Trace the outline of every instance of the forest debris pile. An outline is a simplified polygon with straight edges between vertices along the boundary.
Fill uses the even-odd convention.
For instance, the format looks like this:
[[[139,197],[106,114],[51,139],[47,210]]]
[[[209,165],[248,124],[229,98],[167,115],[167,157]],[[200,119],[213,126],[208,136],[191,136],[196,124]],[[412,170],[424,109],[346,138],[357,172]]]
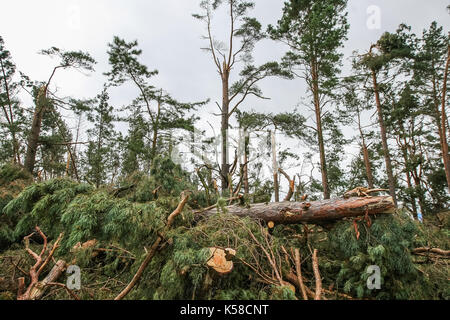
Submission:
[[[449,299],[449,287],[440,279],[450,276],[446,257],[436,259],[414,254],[416,248],[429,247],[449,250],[447,238],[449,230],[448,219],[425,232],[423,226],[411,219],[405,211],[398,210],[393,214],[374,214],[371,220],[348,218],[337,221],[329,228],[307,223],[286,225],[278,223],[270,230],[264,221],[247,216],[242,217],[222,212],[210,213],[207,218],[198,220],[190,207],[196,205],[181,197],[165,196],[150,201],[134,202],[135,195],[128,194],[126,198],[119,198],[107,190],[94,188],[68,180],[58,179],[29,185],[3,208],[2,217],[7,216],[11,224],[9,234],[16,236],[0,255],[0,297],[4,299],[18,299],[18,278],[25,278],[25,288],[34,282],[28,273],[36,262],[29,255],[21,242],[37,224],[49,240],[61,245],[53,251],[54,259],[77,264],[81,269],[81,290],[70,292],[64,287],[66,275],[62,274],[57,284],[48,287],[41,299],[114,299],[124,290],[143,265],[148,260],[133,288],[126,295],[127,299],[378,299]],[[380,265],[382,289],[369,291],[366,284],[370,274],[366,271],[368,265]],[[42,239],[30,237],[30,248],[35,252],[42,250]],[[55,267],[50,261],[39,281]],[[167,222],[173,212],[177,214],[168,229]],[[147,259],[156,242],[152,259]],[[184,199],[187,205],[177,212]],[[218,272],[215,263],[226,269]],[[218,256],[212,258],[212,247]],[[59,239],[61,231],[65,235]]]

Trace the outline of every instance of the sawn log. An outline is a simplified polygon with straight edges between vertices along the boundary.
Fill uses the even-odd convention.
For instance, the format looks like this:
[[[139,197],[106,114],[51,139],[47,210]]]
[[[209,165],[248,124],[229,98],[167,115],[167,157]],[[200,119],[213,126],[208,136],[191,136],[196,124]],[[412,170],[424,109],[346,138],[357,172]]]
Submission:
[[[294,202],[262,203],[250,205],[250,207],[246,207],[235,205],[229,206],[224,210],[216,208],[202,212],[201,216],[213,215],[219,211],[222,214],[229,214],[241,217],[250,217],[277,224],[318,223],[325,223],[344,218],[389,213],[395,213],[395,206],[392,197],[388,196],[374,196],[372,197],[357,197],[346,199],[336,199],[306,202]]]

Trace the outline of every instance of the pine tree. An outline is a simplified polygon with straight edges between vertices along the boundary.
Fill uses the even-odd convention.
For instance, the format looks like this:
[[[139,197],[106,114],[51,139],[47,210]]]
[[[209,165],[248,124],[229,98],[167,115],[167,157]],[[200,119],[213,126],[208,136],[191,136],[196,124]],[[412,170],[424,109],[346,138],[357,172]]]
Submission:
[[[93,127],[87,130],[89,141],[88,147],[86,151],[86,171],[85,175],[86,180],[92,182],[97,188],[101,185],[105,183],[109,174],[112,174],[114,167],[114,163],[117,158],[115,153],[116,145],[116,134],[114,128],[114,107],[109,105],[109,97],[106,86],[103,90],[97,97],[98,102],[88,114],[88,120],[92,123]]]
[[[433,119],[434,125],[439,137],[442,161],[443,162],[448,186],[450,187],[450,161],[448,147],[448,142],[446,133],[448,129],[448,123],[446,107],[446,101],[448,101],[446,95],[448,72],[450,57],[450,35],[446,36],[443,32],[443,28],[438,26],[436,22],[432,22],[428,30],[424,30],[420,43],[414,65],[414,82],[422,94],[428,98],[424,101],[427,107],[427,112]]]
[[[368,71],[368,76],[371,82],[371,89],[374,95],[380,130],[382,145],[385,159],[386,171],[388,178],[390,193],[397,205],[396,188],[396,181],[393,170],[387,132],[385,122],[385,114],[387,109],[388,99],[386,97],[389,93],[390,84],[394,82],[392,79],[401,74],[402,68],[406,60],[413,58],[414,43],[410,33],[410,28],[402,23],[395,33],[384,33],[377,42],[376,44],[372,44],[367,54],[363,55],[360,61],[360,71],[364,72],[364,70]],[[381,99],[384,94],[384,100]]]
[[[323,193],[325,200],[330,198],[329,176],[328,178],[323,122],[326,107],[333,95],[332,90],[336,87],[340,61],[342,55],[338,51],[346,37],[349,28],[346,10],[347,0],[329,0],[325,1],[307,0],[297,0],[284,3],[283,14],[276,27],[270,26],[268,30],[272,38],[287,43],[290,49],[284,57],[284,63],[289,66],[296,76],[305,79],[312,98],[311,102],[314,107],[317,142],[319,149]]]
[[[27,141],[27,151],[24,166],[30,173],[34,172],[36,154],[38,149],[42,121],[44,114],[52,103],[55,98],[49,88],[58,69],[66,69],[70,68],[91,71],[93,70],[93,66],[96,62],[89,54],[81,51],[64,51],[53,46],[51,49],[43,50],[39,53],[51,57],[55,57],[59,59],[59,63],[54,67],[49,79],[45,82],[40,84],[35,93],[35,108],[30,132]]]
[[[110,49],[108,52],[111,71],[105,74],[109,77],[110,83],[115,86],[121,85],[128,81],[133,82],[139,90],[139,95],[131,104],[127,109],[133,113],[138,109],[143,110],[148,115],[147,119],[143,118],[152,134],[149,158],[151,164],[145,169],[150,170],[157,153],[158,142],[162,133],[169,129],[180,129],[193,131],[195,122],[198,118],[188,114],[193,111],[198,107],[207,103],[207,101],[191,103],[179,102],[161,89],[158,89],[148,83],[149,79],[158,73],[157,69],[149,72],[146,66],[138,61],[142,51],[137,48],[138,44],[137,41],[128,43],[118,37],[114,37],[113,42],[109,44]]]
[[[227,190],[229,182],[230,165],[228,157],[229,149],[228,140],[229,119],[239,108],[248,96],[252,95],[264,99],[261,89],[257,85],[261,80],[272,76],[291,77],[290,73],[282,69],[277,62],[268,62],[259,66],[253,65],[252,53],[256,44],[265,37],[261,25],[257,19],[248,16],[248,11],[254,8],[255,3],[251,1],[239,0],[204,0],[199,4],[204,13],[192,15],[197,19],[203,22],[207,28],[207,35],[203,37],[208,43],[206,50],[210,53],[221,79],[222,87],[222,104],[216,103],[220,110],[221,124],[221,183],[222,191]],[[228,7],[229,26],[230,30],[227,44],[216,40],[212,30],[213,13],[224,4]],[[240,66],[239,79],[232,84],[232,70]]]
[[[15,96],[18,89],[18,83],[13,80],[16,71],[16,67],[13,61],[10,52],[5,48],[4,39],[0,36],[0,72],[1,77],[0,88],[0,105],[3,112],[2,117],[4,116],[6,120],[6,123],[0,122],[0,129],[5,128],[9,133],[9,139],[2,139],[3,143],[2,144],[11,151],[7,151],[3,158],[4,159],[12,158],[14,163],[21,164],[18,134],[20,129],[16,119],[17,115],[20,111],[17,106],[18,102]]]
[[[364,180],[368,187],[372,189],[374,188],[374,174],[369,149],[368,134],[365,130],[372,125],[370,124],[366,125],[363,123],[364,111],[371,109],[368,94],[360,93],[363,89],[358,85],[364,81],[360,77],[354,76],[345,78],[342,84],[343,89],[341,102],[343,104],[338,108],[339,120],[345,125],[350,125],[357,130],[358,134],[356,136],[358,139],[362,157],[361,162],[363,164],[365,173]],[[355,160],[352,166],[359,164],[358,160]],[[350,187],[351,189],[358,186],[353,184]]]

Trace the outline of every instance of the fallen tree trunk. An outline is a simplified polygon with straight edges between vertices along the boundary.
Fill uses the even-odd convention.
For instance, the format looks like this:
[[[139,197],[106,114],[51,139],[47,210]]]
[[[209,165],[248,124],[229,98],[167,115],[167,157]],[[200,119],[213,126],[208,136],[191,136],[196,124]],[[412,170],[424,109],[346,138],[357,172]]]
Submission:
[[[225,214],[235,215],[241,217],[250,217],[277,224],[318,223],[324,223],[348,217],[354,217],[387,213],[394,213],[395,207],[392,197],[388,196],[377,196],[375,197],[361,197],[345,199],[336,199],[307,202],[292,202],[264,203],[254,204],[249,207],[234,205],[226,207]],[[207,216],[222,212],[221,209],[214,208],[201,213],[200,216]]]

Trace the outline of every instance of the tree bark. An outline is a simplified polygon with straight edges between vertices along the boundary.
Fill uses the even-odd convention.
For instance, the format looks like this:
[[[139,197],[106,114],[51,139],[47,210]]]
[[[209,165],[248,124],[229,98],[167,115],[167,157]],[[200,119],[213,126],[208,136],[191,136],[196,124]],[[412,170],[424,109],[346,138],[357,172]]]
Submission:
[[[387,140],[386,128],[384,123],[384,119],[382,111],[381,102],[379,94],[378,85],[375,70],[372,70],[372,74],[373,86],[374,90],[378,116],[379,120],[380,130],[384,154],[386,167],[386,172],[388,176],[389,189],[395,205],[397,206],[397,202],[395,190],[395,182],[392,167],[390,154],[388,145]]]
[[[448,186],[450,191],[450,164],[449,149],[446,132],[447,125],[446,106],[446,99],[448,72],[450,61],[450,46],[448,46],[448,50],[446,64],[444,72],[443,86],[441,100],[442,101],[441,106],[441,119],[442,137],[441,146],[443,155],[443,159],[446,176]]]
[[[358,197],[346,199],[337,199],[308,202],[282,202],[266,204],[262,203],[250,205],[250,208],[234,205],[226,207],[226,214],[235,215],[241,217],[250,217],[268,222],[272,221],[276,224],[321,223],[333,221],[348,217],[353,217],[369,215],[394,213],[395,207],[392,197],[388,196],[377,196],[375,197]],[[198,216],[206,217],[210,215],[218,213],[218,210],[215,208],[204,212]]]
[[[32,300],[39,300],[44,294],[49,285],[57,280],[66,269],[67,265],[65,261],[63,260],[58,260],[57,262],[46,277],[41,281],[36,284],[31,290],[29,295],[29,299]]]
[[[38,96],[36,100],[36,105],[30,132],[27,143],[27,150],[24,165],[27,170],[32,174],[34,170],[35,165],[35,161],[39,139],[40,134],[43,115],[45,111],[46,89],[45,85],[39,89]]]
[[[229,172],[228,153],[228,138],[229,116],[229,76],[228,67],[225,61],[223,65],[222,84],[222,103],[221,126],[221,132],[222,144],[221,148],[222,154],[221,180],[222,193],[228,188],[228,176]]]
[[[16,130],[14,127],[14,117],[12,109],[12,103],[10,94],[9,87],[2,59],[0,59],[0,64],[2,71],[5,89],[7,101],[7,103],[9,107],[9,114],[5,106],[2,106],[8,123],[10,132],[11,132],[13,145],[13,158],[14,163],[16,163],[20,165],[19,144],[16,137]]]
[[[358,128],[359,130],[362,144],[363,158],[365,166],[369,189],[373,189],[374,187],[373,177],[370,159],[369,155],[369,151],[367,146],[365,138],[364,133],[361,126],[361,120],[359,107],[357,107]]]
[[[251,134],[246,131],[244,131],[244,168],[243,172],[244,176],[243,178],[244,186],[244,194],[247,195],[249,194],[249,187],[248,168],[249,146],[250,139],[250,135]]]
[[[273,176],[274,188],[274,192],[275,202],[279,202],[279,193],[278,172],[278,167],[276,149],[276,144],[275,131],[270,131],[272,148]]]
[[[322,181],[322,185],[323,189],[324,199],[330,199],[330,192],[329,188],[328,179],[326,159],[324,143],[323,134],[322,122],[322,117],[320,104],[318,79],[317,64],[315,61],[312,61],[311,65],[312,75],[312,88],[314,103],[316,119],[317,132],[318,138],[318,142],[320,154],[320,161]]]

